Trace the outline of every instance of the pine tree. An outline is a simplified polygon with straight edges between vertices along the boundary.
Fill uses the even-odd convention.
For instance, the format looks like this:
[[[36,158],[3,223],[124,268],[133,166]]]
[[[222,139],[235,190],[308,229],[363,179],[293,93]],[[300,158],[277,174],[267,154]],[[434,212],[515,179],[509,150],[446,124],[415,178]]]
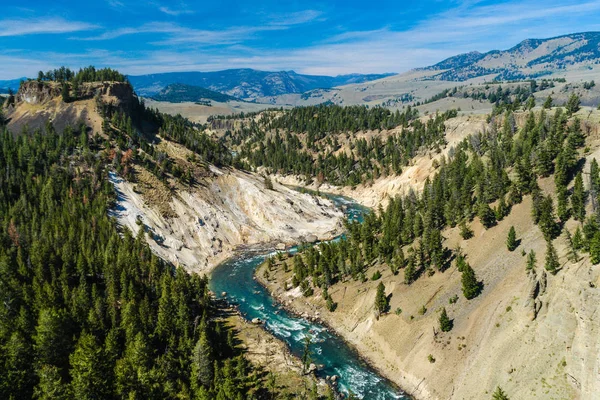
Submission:
[[[575,263],[575,262],[579,261],[579,256],[577,250],[574,245],[572,236],[571,235],[569,231],[570,230],[565,229],[565,233],[567,241],[569,247],[568,254],[568,258],[571,262]]]
[[[579,111],[581,102],[579,96],[575,93],[573,93],[569,98],[566,104],[566,109],[569,115],[571,115]]]
[[[510,229],[509,231],[506,244],[507,244],[507,249],[512,252],[513,251],[517,248],[518,244],[516,237],[516,233],[513,225]]]
[[[51,365],[41,365],[37,372],[37,374],[39,381],[34,390],[34,397],[39,400],[63,400],[72,399],[73,397],[70,391],[70,386],[64,383],[58,367]]]
[[[584,246],[584,241],[582,233],[580,227],[578,226],[575,231],[575,232],[572,237],[572,243],[575,250],[581,250]]]
[[[590,251],[590,259],[592,263],[592,264],[596,265],[600,263],[600,231],[599,231],[595,233],[590,241],[589,245]]]
[[[557,215],[560,221],[564,222],[569,219],[570,213],[568,207],[568,191],[565,185],[557,185]]]
[[[536,105],[535,98],[532,94],[528,99],[525,106],[527,110],[532,110],[535,106]]]
[[[206,389],[210,387],[214,376],[213,362],[214,360],[211,347],[205,329],[200,333],[200,337],[194,348],[192,357],[191,380],[192,389],[203,385]]]
[[[496,224],[496,219],[495,214],[487,203],[481,202],[478,207],[478,212],[477,214],[481,221],[481,222],[486,229],[490,228]]]
[[[571,196],[571,202],[573,211],[573,215],[576,220],[583,222],[585,218],[585,204],[587,195],[584,188],[582,175],[581,171],[576,175],[573,192]]]
[[[504,391],[498,386],[496,390],[494,392],[492,396],[492,400],[510,400]]]
[[[304,338],[304,342],[303,351],[301,359],[303,368],[303,374],[306,373],[309,368],[310,364],[312,360],[310,347],[312,340],[312,338],[308,335],[307,334]]]
[[[441,331],[446,332],[450,331],[452,329],[453,325],[453,321],[449,319],[445,307],[444,307],[440,315],[439,320],[440,327]]]
[[[44,364],[60,366],[65,366],[68,362],[68,357],[71,347],[71,342],[70,333],[67,327],[68,321],[64,311],[57,311],[53,309],[44,309],[40,311],[34,339],[34,348],[36,352],[37,360],[40,364]]]
[[[461,237],[465,240],[467,240],[473,237],[473,232],[471,228],[467,225],[465,219],[462,219],[459,226],[460,230],[460,233]]]
[[[388,301],[385,292],[385,287],[383,283],[384,282],[380,282],[377,287],[377,289],[375,299],[375,308],[377,316],[378,316],[384,313],[387,309],[388,305]]]
[[[463,293],[466,299],[470,300],[476,297],[480,294],[481,290],[481,283],[477,279],[474,271],[471,266],[466,262],[462,269],[462,276],[461,280]]]
[[[70,374],[72,378],[72,388],[74,397],[78,399],[91,400],[109,397],[109,386],[107,383],[107,372],[104,367],[104,363],[105,359],[102,347],[97,344],[95,336],[83,332],[78,341],[75,349],[70,358],[71,369]]]
[[[553,100],[551,96],[549,95],[545,101],[543,105],[543,108],[546,109],[550,109],[553,105]]]
[[[61,91],[62,101],[65,103],[69,103],[71,100],[69,90],[69,85],[67,82],[63,82]]]
[[[554,247],[551,240],[547,240],[547,246],[546,255],[545,268],[549,273],[555,274],[560,266],[558,256]]]
[[[416,279],[417,275],[417,271],[415,265],[415,258],[412,254],[409,258],[406,268],[404,270],[404,280],[405,284],[409,285],[410,284]]]
[[[536,253],[532,250],[528,253],[527,259],[526,270],[529,271],[534,271],[536,266],[537,261],[536,257]]]

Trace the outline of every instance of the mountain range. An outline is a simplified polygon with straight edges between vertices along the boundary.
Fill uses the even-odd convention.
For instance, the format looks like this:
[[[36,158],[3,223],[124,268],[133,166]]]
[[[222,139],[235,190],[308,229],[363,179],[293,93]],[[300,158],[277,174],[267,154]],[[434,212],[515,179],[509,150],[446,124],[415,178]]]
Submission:
[[[293,71],[283,71],[273,72],[250,69],[229,69],[220,71],[208,72],[177,72],[132,76],[128,77],[139,95],[150,97],[155,95],[168,85],[176,83],[201,87],[242,99],[254,99],[258,97],[273,96],[294,93],[300,93],[319,88],[328,88],[355,83],[360,83],[383,78],[395,74],[371,74],[367,75],[355,74],[332,76],[307,75],[299,74]]]
[[[566,35],[545,39],[528,39],[507,50],[494,50],[484,53],[475,51],[451,57],[432,66],[422,69],[428,71],[440,71],[432,77],[439,80],[460,81],[493,74],[495,80],[514,80],[536,78],[562,72],[587,64],[597,64],[600,60],[600,32],[585,32]]]

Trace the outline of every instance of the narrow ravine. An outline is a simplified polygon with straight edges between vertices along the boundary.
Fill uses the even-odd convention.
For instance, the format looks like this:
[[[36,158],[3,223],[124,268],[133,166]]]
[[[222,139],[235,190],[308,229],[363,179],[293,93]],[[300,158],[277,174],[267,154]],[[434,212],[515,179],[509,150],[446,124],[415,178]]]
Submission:
[[[316,372],[320,377],[338,375],[338,389],[346,394],[350,391],[360,398],[369,399],[409,399],[402,392],[363,361],[352,348],[339,337],[329,332],[324,326],[293,315],[281,307],[265,288],[253,279],[256,268],[274,251],[264,251],[244,254],[223,263],[212,272],[210,282],[211,289],[220,298],[224,292],[227,301],[238,306],[241,313],[247,319],[259,318],[265,322],[265,328],[275,336],[286,343],[294,355],[302,356],[306,335],[311,337],[312,343],[310,347],[312,362],[324,366]],[[343,208],[347,218],[361,220],[363,215],[368,209],[344,197],[330,195],[329,197],[339,207]]]

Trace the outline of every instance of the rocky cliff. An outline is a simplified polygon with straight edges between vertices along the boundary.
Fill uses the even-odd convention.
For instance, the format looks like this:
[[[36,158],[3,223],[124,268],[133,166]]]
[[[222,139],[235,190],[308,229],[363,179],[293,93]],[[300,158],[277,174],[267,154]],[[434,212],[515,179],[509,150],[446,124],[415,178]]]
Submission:
[[[129,83],[119,82],[85,82],[80,84],[76,91],[73,85],[69,85],[72,101],[64,102],[61,95],[63,83],[55,82],[40,82],[32,80],[23,82],[14,97],[14,102],[8,102],[5,106],[5,114],[8,120],[8,128],[16,134],[26,127],[32,130],[44,128],[49,121],[57,131],[61,131],[67,126],[78,126],[81,122],[90,127],[93,132],[101,132],[101,120],[97,112],[97,99],[127,112],[131,112],[139,103],[138,99]]]

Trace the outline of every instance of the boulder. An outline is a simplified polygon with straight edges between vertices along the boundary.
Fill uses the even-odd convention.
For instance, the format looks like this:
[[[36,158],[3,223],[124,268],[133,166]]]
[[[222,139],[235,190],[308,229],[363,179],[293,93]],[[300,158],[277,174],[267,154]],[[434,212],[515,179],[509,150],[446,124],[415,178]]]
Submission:
[[[283,243],[278,243],[275,247],[276,250],[282,251],[286,249],[286,245]]]
[[[305,239],[307,243],[316,243],[318,241],[318,237],[317,236],[313,234],[308,234]]]
[[[253,324],[258,325],[262,324],[264,322],[259,318],[253,318],[251,321]]]

